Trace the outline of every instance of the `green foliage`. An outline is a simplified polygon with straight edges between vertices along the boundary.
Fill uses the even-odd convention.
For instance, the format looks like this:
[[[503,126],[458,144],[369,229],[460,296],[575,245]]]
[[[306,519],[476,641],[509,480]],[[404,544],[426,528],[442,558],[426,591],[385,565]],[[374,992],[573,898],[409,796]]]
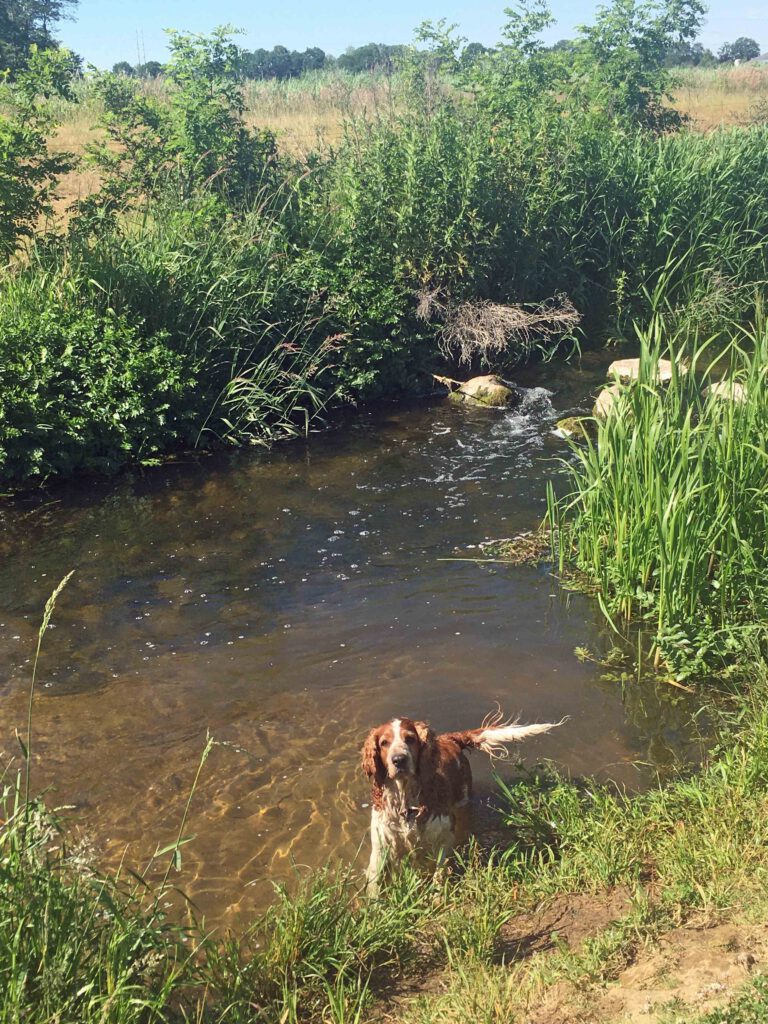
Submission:
[[[604,107],[609,114],[660,133],[681,124],[680,115],[665,103],[669,97],[673,80],[666,66],[667,53],[674,44],[691,41],[696,35],[704,17],[705,7],[699,0],[614,0],[610,7],[599,8],[595,24],[581,30],[583,44],[577,51],[574,69],[577,77],[584,76],[593,95],[593,101]]]
[[[473,124],[469,116],[442,105],[429,111],[421,109],[398,118],[394,123],[382,120],[350,126],[342,148],[322,187],[325,231],[333,217],[324,270],[332,290],[329,300],[342,331],[352,334],[344,346],[340,371],[343,384],[358,393],[370,395],[419,385],[418,374],[434,359],[433,328],[416,318],[417,295],[427,293],[458,299],[483,292],[492,270],[503,195],[494,189],[499,169],[489,153],[483,127]]]
[[[41,216],[49,212],[59,176],[73,165],[69,154],[51,154],[48,147],[48,139],[56,123],[46,99],[54,95],[70,99],[70,86],[74,68],[72,56],[66,51],[34,51],[30,55],[27,68],[18,75],[12,84],[3,86],[5,111],[0,114],[0,251],[7,257],[16,250],[21,239],[32,234]]]
[[[225,28],[206,38],[175,33],[162,86],[150,88],[123,74],[101,76],[95,87],[105,108],[106,141],[96,149],[103,189],[83,203],[64,244],[40,243],[25,274],[62,269],[77,305],[99,317],[118,316],[133,339],[159,337],[195,385],[193,438],[202,444],[217,438],[248,443],[302,430],[331,402],[424,390],[445,356],[439,345],[452,311],[464,303],[539,304],[560,293],[573,300],[591,334],[625,328],[663,302],[693,331],[751,310],[755,283],[768,279],[767,147],[765,126],[702,135],[659,133],[668,74],[659,63],[678,23],[683,33],[693,31],[697,8],[686,0],[652,8],[618,0],[573,48],[544,49],[538,36],[550,17],[543,0],[509,12],[501,46],[473,61],[467,75],[460,42],[444,22],[422,25],[415,47],[402,52],[389,107],[347,120],[339,147],[300,164],[277,157],[272,133],[251,131],[245,123],[241,53]],[[52,177],[23,194],[24,176],[39,173],[14,142],[6,179],[8,250],[44,209]],[[635,84],[618,102],[605,103],[611,75]],[[499,358],[510,364],[529,350],[513,341]],[[44,147],[51,120],[39,129],[33,143]],[[33,351],[31,336],[19,349]]]
[[[151,460],[169,449],[194,440],[191,410],[195,377],[180,356],[169,349],[165,333],[148,334],[111,311],[99,311],[83,303],[60,278],[45,281],[37,275],[19,278],[5,293],[0,310],[0,470],[5,480],[17,483],[85,470],[113,472],[128,460]]]
[[[586,110],[590,119],[600,116],[634,130],[640,128],[659,133],[681,126],[681,119],[667,103],[673,81],[667,66],[668,53],[675,47],[694,39],[705,12],[700,0],[618,0],[598,9],[595,24],[581,28],[579,38],[571,44],[546,48],[539,36],[553,21],[547,0],[523,0],[507,11],[508,20],[503,30],[503,41],[490,56],[478,65],[471,75],[485,106],[508,124],[522,124],[535,111],[539,120],[544,109],[582,118]]]
[[[725,43],[718,52],[718,59],[721,63],[725,62],[729,62],[737,60],[745,62],[759,57],[761,52],[759,44],[753,39],[749,37],[739,37],[732,43]]]
[[[268,131],[248,128],[243,121],[244,103],[238,79],[241,52],[232,41],[230,28],[221,28],[208,37],[169,31],[170,58],[164,69],[172,90],[166,103],[145,94],[131,78],[122,73],[103,74],[97,81],[97,89],[104,106],[103,124],[108,140],[91,148],[90,153],[103,174],[102,192],[86,201],[84,208],[92,214],[104,207],[119,210],[140,199],[158,198],[168,191],[186,200],[202,189],[221,199],[226,206],[240,206],[252,199],[269,179],[276,154],[274,135]]]
[[[2,806],[4,821],[0,828],[0,1013],[4,1020],[46,1021],[63,1020],[94,1024],[105,1021],[128,1024],[159,1020],[157,1011],[166,1004],[175,979],[179,936],[160,919],[147,914],[138,897],[125,891],[115,881],[97,876],[79,852],[68,849],[57,820],[39,802],[22,803],[19,780],[3,789]]]
[[[767,835],[764,811],[768,797],[765,768],[768,758],[768,715],[763,705],[766,681],[765,663],[756,644],[743,643],[740,678],[753,687],[739,703],[738,715],[727,724],[717,710],[714,717],[723,731],[720,741],[695,774],[681,774],[654,784],[645,792],[628,794],[590,780],[572,782],[549,768],[511,783],[501,783],[506,823],[517,834],[518,868],[539,897],[557,892],[600,890],[623,884],[631,888],[653,881],[656,902],[678,915],[681,909],[709,912],[740,907],[747,910],[757,899],[763,907],[768,868],[762,849]]]
[[[724,1007],[710,1012],[696,1018],[695,1024],[765,1024],[768,1020],[768,977],[761,975],[756,978],[747,985],[742,993]]]
[[[71,9],[77,6],[80,0],[4,0],[0,5],[0,71],[7,71],[14,75],[26,67],[32,54],[39,50],[55,49],[58,45],[50,30],[58,22],[70,16]]]
[[[239,69],[244,78],[263,80],[272,79],[283,81],[321,70],[333,64],[333,58],[329,58],[320,47],[307,48],[304,52],[290,51],[285,46],[277,45],[270,51],[260,48],[253,51],[242,50],[239,57]]]
[[[540,33],[554,22],[546,0],[525,0],[505,10],[508,19],[502,29],[502,40],[490,55],[471,69],[468,82],[476,89],[482,108],[488,111],[496,128],[504,132],[515,131],[532,119],[540,125],[550,111],[560,109],[561,101],[559,91],[565,83],[566,65],[558,53],[547,49],[540,38]]]
[[[379,69],[392,70],[402,54],[404,49],[403,45],[391,45],[380,43],[369,43],[358,47],[348,47],[343,54],[338,57],[337,66],[342,70],[353,73],[359,73]]]
[[[715,667],[739,653],[749,632],[761,629],[768,612],[768,500],[764,438],[768,425],[765,391],[768,368],[768,331],[762,319],[753,333],[732,327],[732,341],[715,338],[691,348],[688,337],[668,339],[664,321],[657,320],[648,334],[641,334],[641,375],[638,383],[624,386],[610,415],[597,423],[597,441],[578,448],[567,468],[573,489],[569,496],[550,504],[550,520],[556,529],[561,569],[572,563],[599,594],[602,609],[619,629],[639,620],[652,629],[658,656],[679,679]],[[658,386],[655,367],[661,354],[669,357],[677,371],[667,388]],[[708,381],[721,378],[734,390],[731,398],[707,390]]]

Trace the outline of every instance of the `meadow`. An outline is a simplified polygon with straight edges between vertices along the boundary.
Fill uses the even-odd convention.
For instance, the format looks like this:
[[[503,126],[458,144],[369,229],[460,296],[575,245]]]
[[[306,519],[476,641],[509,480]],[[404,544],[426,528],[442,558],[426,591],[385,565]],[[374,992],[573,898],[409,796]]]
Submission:
[[[274,908],[242,936],[210,935],[203,923],[169,912],[182,882],[187,813],[172,846],[155,854],[168,867],[159,886],[125,872],[107,876],[68,844],[66,827],[30,789],[33,695],[19,776],[7,770],[0,844],[0,983],[4,1021],[276,1021],[614,1020],[600,992],[670,937],[729,923],[736,954],[765,916],[767,772],[765,371],[768,342],[763,312],[768,269],[768,72],[754,68],[672,73],[663,67],[665,19],[636,18],[635,6],[618,3],[599,15],[574,63],[539,46],[542,12],[535,4],[505,26],[503,46],[466,81],[456,79],[451,38],[431,27],[394,77],[317,76],[300,82],[241,85],[230,72],[236,54],[226,31],[206,39],[174,34],[167,78],[145,86],[108,74],[84,84],[68,77],[63,55],[36,55],[29,76],[4,86],[0,238],[9,262],[0,281],[0,479],[9,490],[161,461],[171,452],[197,446],[263,444],[304,433],[335,405],[427,393],[435,371],[510,370],[524,358],[624,339],[634,343],[644,365],[639,382],[621,388],[615,408],[566,458],[567,494],[549,497],[549,536],[561,581],[593,593],[623,652],[637,651],[624,679],[656,671],[661,682],[696,690],[711,739],[699,771],[684,768],[635,797],[545,768],[503,789],[509,842],[492,856],[473,849],[461,870],[432,882],[408,871],[380,900],[367,900],[351,872],[312,874],[291,891],[277,890]],[[488,342],[500,309],[537,314],[566,306],[581,312],[580,328],[565,334],[509,329],[502,348]],[[671,995],[646,1011],[662,1022],[725,1019]],[[764,981],[757,977],[728,1012],[733,1023],[766,1019]],[[575,907],[587,925],[569,940],[559,933],[557,911]],[[715,396],[706,386],[721,378],[739,385],[739,399]],[[659,355],[679,368],[665,389],[654,378]],[[456,324],[472,324],[474,344],[464,345]],[[87,166],[62,155],[88,151]],[[605,46],[619,32],[627,46]]]

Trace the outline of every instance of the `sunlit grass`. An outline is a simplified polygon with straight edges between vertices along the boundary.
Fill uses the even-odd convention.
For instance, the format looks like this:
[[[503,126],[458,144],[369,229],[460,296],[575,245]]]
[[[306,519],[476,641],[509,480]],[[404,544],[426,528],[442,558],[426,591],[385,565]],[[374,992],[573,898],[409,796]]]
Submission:
[[[550,494],[550,517],[556,527],[560,571],[575,567],[617,629],[626,634],[633,623],[642,625],[654,640],[657,664],[662,662],[679,677],[716,668],[741,650],[748,633],[764,629],[768,610],[768,458],[764,442],[768,428],[766,377],[768,370],[768,329],[760,316],[754,330],[732,325],[727,338],[691,339],[688,332],[671,333],[664,319],[658,318],[640,336],[641,375],[638,383],[625,385],[608,417],[598,422],[596,440],[575,447],[573,460],[566,464],[573,491],[558,502]],[[660,356],[670,358],[676,373],[668,386],[658,384],[655,367]],[[726,384],[712,392],[708,384],[722,379]]]

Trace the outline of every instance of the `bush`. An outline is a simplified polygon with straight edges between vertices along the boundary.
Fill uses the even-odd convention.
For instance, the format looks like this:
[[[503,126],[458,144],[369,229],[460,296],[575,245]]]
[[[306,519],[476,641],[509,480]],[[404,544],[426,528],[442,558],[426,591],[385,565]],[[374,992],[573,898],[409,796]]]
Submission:
[[[101,193],[85,201],[83,208],[90,213],[104,206],[119,209],[148,197],[156,198],[169,190],[183,199],[191,199],[201,188],[220,198],[225,207],[240,206],[255,199],[257,191],[268,181],[276,158],[275,137],[270,131],[249,129],[244,122],[244,100],[238,80],[239,54],[228,29],[222,27],[208,37],[169,32],[171,57],[164,70],[170,89],[164,102],[147,95],[136,82],[124,74],[104,73],[96,81],[97,92],[104,105],[103,123],[108,140],[90,148],[90,155],[100,168],[103,182]]]
[[[47,143],[56,123],[45,98],[52,95],[71,99],[69,88],[74,69],[74,58],[66,51],[32,52],[27,68],[19,74],[15,82],[3,88],[4,113],[0,114],[0,253],[8,256],[14,252],[22,239],[32,234],[41,216],[50,212],[58,177],[73,165],[69,154],[50,154]]]
[[[84,470],[113,472],[129,460],[147,461],[176,446],[194,442],[193,404],[196,379],[184,360],[169,348],[165,333],[144,335],[141,322],[133,324],[111,311],[99,312],[54,288],[39,295],[39,279],[19,283],[12,300],[0,304],[0,470],[5,481],[20,482]]]

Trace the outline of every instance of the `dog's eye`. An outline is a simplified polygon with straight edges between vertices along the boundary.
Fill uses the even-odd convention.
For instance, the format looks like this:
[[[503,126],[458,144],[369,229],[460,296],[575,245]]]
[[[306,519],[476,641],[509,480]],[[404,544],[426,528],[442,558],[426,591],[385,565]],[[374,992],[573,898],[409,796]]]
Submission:
[[[412,744],[416,741],[416,737],[413,735],[409,735],[405,737],[405,742],[408,744]]]
[[[380,742],[380,746],[381,748],[385,748],[389,746],[389,741],[387,740],[381,740]]]

